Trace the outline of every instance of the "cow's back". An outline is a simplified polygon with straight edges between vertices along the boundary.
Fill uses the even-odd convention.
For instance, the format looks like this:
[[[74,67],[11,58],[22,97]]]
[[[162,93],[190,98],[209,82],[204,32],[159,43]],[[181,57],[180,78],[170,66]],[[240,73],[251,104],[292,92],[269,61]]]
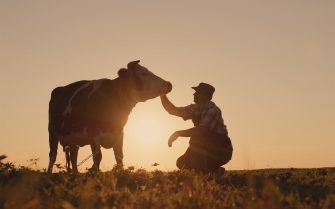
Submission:
[[[128,108],[124,108],[125,104],[120,105],[120,84],[117,80],[99,79],[100,80],[86,81],[79,81],[63,87],[59,87],[53,90],[51,97],[49,108],[49,123],[59,135],[66,135],[73,131],[82,131],[85,129],[93,133],[101,131],[115,129],[122,129],[127,120],[128,115],[129,113]]]
[[[51,94],[51,98],[49,104],[49,129],[51,128],[55,131],[60,134],[65,134],[67,133],[62,133],[61,128],[67,116],[63,113],[69,105],[71,101],[70,101],[73,97],[76,92],[85,85],[89,83],[90,81],[83,80],[81,81],[75,82],[65,86],[55,88],[52,92]],[[65,131],[67,130],[62,130]]]

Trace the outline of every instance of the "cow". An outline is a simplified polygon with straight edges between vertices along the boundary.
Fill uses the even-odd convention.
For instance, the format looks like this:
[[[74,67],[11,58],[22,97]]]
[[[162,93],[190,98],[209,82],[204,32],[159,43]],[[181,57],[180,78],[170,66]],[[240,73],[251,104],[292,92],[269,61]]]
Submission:
[[[128,63],[127,68],[121,68],[118,72],[118,77],[112,80],[109,79],[87,80],[78,81],[64,86],[55,88],[52,92],[49,104],[49,121],[48,126],[50,150],[48,172],[52,172],[53,166],[56,160],[58,146],[59,142],[68,155],[67,160],[67,168],[71,170],[70,165],[72,165],[72,171],[78,172],[77,163],[78,150],[80,146],[90,145],[92,150],[93,162],[91,169],[95,171],[99,170],[100,163],[102,158],[101,147],[108,149],[113,148],[115,158],[117,166],[123,166],[123,138],[124,134],[123,129],[128,119],[129,114],[136,104],[154,98],[171,91],[172,87],[171,83],[162,79],[151,72],[145,67],[140,65],[138,60]]]

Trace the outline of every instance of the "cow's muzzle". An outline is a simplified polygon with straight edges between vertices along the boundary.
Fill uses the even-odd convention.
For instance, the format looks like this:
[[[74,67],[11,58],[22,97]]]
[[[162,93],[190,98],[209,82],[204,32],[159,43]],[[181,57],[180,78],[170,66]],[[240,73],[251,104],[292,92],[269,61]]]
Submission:
[[[172,84],[169,82],[167,82],[167,93],[169,93],[172,89]]]
[[[168,92],[172,91],[172,83],[168,82],[167,81],[168,85],[167,83],[168,87]]]

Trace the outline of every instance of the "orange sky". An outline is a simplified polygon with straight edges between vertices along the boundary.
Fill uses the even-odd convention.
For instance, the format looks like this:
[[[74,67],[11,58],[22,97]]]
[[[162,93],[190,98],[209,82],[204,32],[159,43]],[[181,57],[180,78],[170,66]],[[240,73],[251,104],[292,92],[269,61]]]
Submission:
[[[9,155],[8,160],[23,165],[29,164],[26,160],[40,157],[39,168],[46,168],[48,159],[48,139],[47,124],[50,93],[54,87],[82,79],[115,78],[118,70],[132,60],[140,59],[142,64],[159,76],[172,82],[174,88],[168,97],[178,106],[189,105],[193,100],[191,87],[202,81],[216,86],[214,100],[221,109],[234,147],[233,160],[224,167],[231,169],[245,169],[291,167],[316,167],[335,166],[334,150],[335,142],[335,2],[331,0],[263,1],[160,1],[146,0],[138,2],[132,1],[53,1],[38,0],[30,1],[18,0],[8,1],[0,0],[0,154]],[[180,138],[170,149],[167,145],[167,140],[172,131],[192,127],[192,123],[166,114],[158,98],[137,105],[132,112],[125,130],[124,160],[126,165],[151,169],[154,162],[161,164],[157,168],[165,170],[176,169],[175,160],[186,150],[188,139]],[[110,169],[115,162],[112,150],[103,150],[102,169]],[[79,162],[90,153],[89,146],[79,150]],[[60,147],[57,163],[64,163],[64,156]],[[79,169],[91,166],[91,159]]]

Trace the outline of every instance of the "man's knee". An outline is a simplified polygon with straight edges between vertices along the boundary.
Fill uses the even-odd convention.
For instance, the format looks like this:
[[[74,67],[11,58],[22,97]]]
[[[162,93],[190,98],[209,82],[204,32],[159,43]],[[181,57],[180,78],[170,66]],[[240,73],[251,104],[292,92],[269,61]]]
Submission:
[[[185,168],[185,163],[184,156],[182,156],[178,158],[176,162],[176,164],[177,168],[181,169]]]

